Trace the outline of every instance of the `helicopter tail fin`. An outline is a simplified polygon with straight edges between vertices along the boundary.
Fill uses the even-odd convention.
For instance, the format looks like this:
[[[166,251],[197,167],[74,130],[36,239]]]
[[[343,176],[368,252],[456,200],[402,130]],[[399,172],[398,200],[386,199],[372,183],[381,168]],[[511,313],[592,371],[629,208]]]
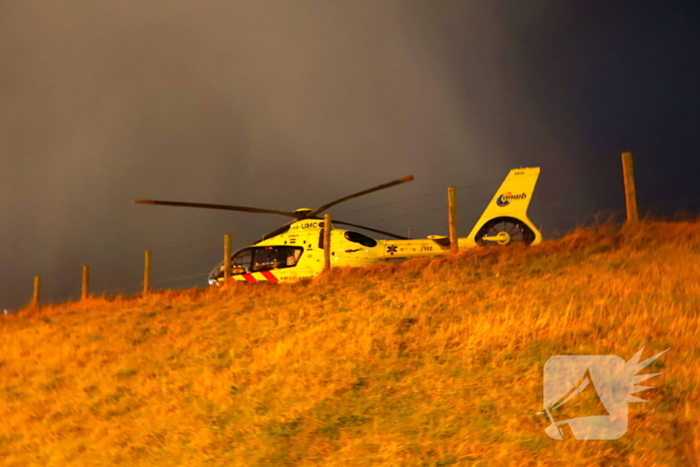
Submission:
[[[511,170],[477,222],[467,238],[464,246],[473,246],[479,244],[496,244],[505,245],[514,242],[522,242],[528,244],[536,244],[541,242],[542,236],[540,232],[528,218],[527,212],[540,172],[539,166],[532,168],[523,168]]]

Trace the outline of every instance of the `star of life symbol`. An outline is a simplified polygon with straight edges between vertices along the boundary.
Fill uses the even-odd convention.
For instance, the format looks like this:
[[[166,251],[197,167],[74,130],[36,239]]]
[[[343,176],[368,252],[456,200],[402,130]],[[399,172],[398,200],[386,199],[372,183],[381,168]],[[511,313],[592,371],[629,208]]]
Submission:
[[[390,255],[394,255],[395,254],[397,250],[397,246],[395,245],[390,245],[387,247],[387,251]]]
[[[544,384],[543,399],[544,411],[538,414],[546,414],[551,424],[544,430],[552,439],[561,439],[572,436],[580,440],[609,440],[621,438],[628,429],[628,402],[648,402],[635,396],[631,395],[654,387],[635,385],[662,373],[636,375],[636,374],[670,349],[667,349],[641,362],[643,347],[627,362],[615,355],[561,355],[550,357],[544,365]]]

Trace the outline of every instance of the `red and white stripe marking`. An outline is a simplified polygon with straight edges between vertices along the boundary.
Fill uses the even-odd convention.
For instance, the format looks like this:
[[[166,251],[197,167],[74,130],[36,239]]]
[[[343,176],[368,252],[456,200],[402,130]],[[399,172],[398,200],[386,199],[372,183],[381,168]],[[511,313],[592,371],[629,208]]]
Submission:
[[[267,281],[275,283],[279,282],[279,280],[272,271],[262,271],[260,272],[249,273],[234,275],[232,278],[237,281],[244,281],[250,283],[261,281]]]

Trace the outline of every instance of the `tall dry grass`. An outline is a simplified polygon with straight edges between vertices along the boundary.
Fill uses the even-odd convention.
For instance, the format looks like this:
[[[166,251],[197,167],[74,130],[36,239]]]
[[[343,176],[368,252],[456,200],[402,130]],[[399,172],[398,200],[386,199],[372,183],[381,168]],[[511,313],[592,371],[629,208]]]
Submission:
[[[5,465],[65,465],[398,466],[522,466],[575,465],[697,466],[699,449],[700,223],[646,223],[637,228],[578,230],[559,240],[528,248],[476,249],[455,256],[359,270],[336,270],[312,281],[280,286],[261,284],[158,293],[145,298],[94,298],[85,303],[67,303],[0,319],[0,457]],[[542,366],[550,356],[561,354],[615,354],[627,360],[644,345],[644,357],[672,347],[649,371],[663,371],[649,382],[657,388],[640,394],[650,402],[630,404],[629,430],[621,439],[612,441],[551,440],[543,431],[549,422],[542,416]]]

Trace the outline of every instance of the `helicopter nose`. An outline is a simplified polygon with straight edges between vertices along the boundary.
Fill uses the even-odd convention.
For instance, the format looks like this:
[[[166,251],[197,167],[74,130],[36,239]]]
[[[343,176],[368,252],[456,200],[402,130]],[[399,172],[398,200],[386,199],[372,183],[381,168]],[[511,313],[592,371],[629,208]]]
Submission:
[[[211,270],[208,276],[208,281],[209,285],[220,285],[222,279],[224,274],[223,267],[223,261],[218,264],[215,268]]]

